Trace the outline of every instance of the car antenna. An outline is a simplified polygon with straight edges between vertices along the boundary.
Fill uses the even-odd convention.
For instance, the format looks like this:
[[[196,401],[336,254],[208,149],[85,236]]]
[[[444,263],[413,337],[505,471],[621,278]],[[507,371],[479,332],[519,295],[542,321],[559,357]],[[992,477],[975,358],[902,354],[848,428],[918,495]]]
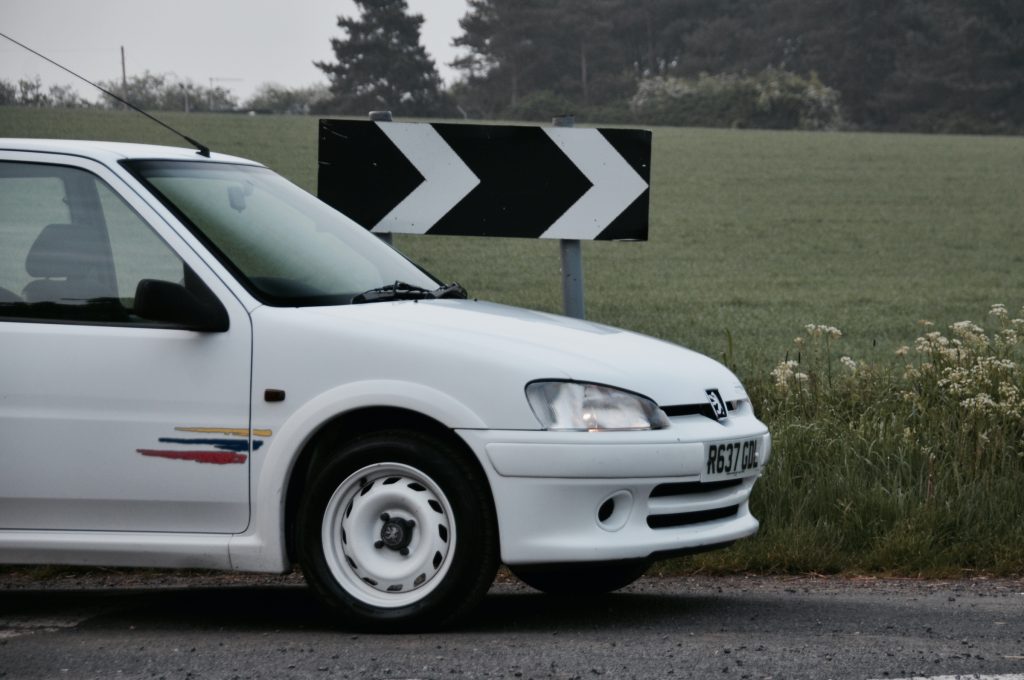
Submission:
[[[59,63],[9,36],[0,31],[0,36],[21,47],[92,86],[114,99],[155,122],[185,140],[198,150],[199,155],[209,158],[211,149],[179,131],[116,94],[91,81]]]

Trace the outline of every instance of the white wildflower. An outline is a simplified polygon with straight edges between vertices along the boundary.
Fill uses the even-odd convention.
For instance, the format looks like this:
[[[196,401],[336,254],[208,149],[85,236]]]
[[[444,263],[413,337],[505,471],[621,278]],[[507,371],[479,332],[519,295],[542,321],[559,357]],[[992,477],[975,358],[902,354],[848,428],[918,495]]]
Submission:
[[[1014,328],[1006,328],[998,333],[995,338],[995,343],[998,349],[1007,349],[1015,347],[1020,342],[1020,338],[1017,332]]]
[[[794,369],[799,365],[797,361],[790,360],[781,362],[770,372],[776,386],[780,388],[786,388],[793,377]]]
[[[831,339],[837,339],[842,337],[842,333],[837,327],[821,324],[805,324],[805,330],[809,336],[813,338],[824,337]]]
[[[848,356],[842,356],[839,360],[841,364],[852,372],[856,372],[857,368],[857,364],[855,360]]]
[[[998,388],[998,392],[1000,399],[999,409],[1003,415],[1020,418],[1024,410],[1024,399],[1022,399],[1020,391],[1016,386],[1010,383],[1001,383]]]
[[[984,415],[997,409],[997,404],[988,393],[979,393],[972,397],[965,399],[960,402],[961,406],[970,413]]]
[[[988,374],[984,372],[1005,373],[1010,374],[1014,373],[1017,368],[1016,364],[1011,359],[1002,359],[994,357],[981,357],[977,359],[976,365],[979,378],[984,378]]]
[[[914,348],[918,353],[926,354],[938,352],[942,348],[949,347],[949,340],[939,332],[935,331],[927,333],[923,336],[916,338]]]
[[[922,374],[920,370],[911,365],[908,365],[905,370],[903,376],[904,380],[908,381],[912,381],[920,378]]]
[[[984,330],[972,321],[967,320],[953,323],[950,327],[954,334],[960,337],[967,337],[984,334]]]

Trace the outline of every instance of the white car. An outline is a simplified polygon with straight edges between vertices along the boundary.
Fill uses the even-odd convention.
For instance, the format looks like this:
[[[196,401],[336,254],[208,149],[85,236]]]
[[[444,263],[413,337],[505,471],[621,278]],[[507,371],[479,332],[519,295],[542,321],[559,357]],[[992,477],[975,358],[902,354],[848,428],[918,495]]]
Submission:
[[[311,586],[352,626],[380,631],[450,625],[480,603],[501,562],[528,583],[548,592],[612,591],[640,577],[652,560],[721,547],[758,531],[747,500],[770,455],[770,437],[738,379],[725,367],[685,348],[606,326],[467,298],[460,285],[440,282],[358,225],[256,162],[218,154],[206,157],[187,149],[99,142],[0,139],[0,563],[69,564],[285,572],[298,562]]]

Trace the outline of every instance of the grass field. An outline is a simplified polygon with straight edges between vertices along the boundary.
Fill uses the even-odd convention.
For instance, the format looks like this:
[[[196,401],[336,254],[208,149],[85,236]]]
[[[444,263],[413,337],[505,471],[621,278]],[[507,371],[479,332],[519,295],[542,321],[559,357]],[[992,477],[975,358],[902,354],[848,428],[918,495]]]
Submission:
[[[1024,138],[781,132],[655,128],[649,241],[645,243],[588,243],[583,246],[588,318],[674,341],[726,361],[743,377],[776,437],[776,458],[755,494],[755,510],[766,527],[757,539],[695,561],[700,569],[831,571],[849,569],[903,573],[955,573],[960,569],[1024,573],[1024,430],[1024,408],[995,423],[969,421],[958,401],[945,399],[936,374],[930,420],[887,399],[906,390],[933,390],[907,381],[897,347],[915,344],[925,318],[939,331],[960,320],[984,321],[992,303],[1003,303],[1016,317],[1024,304],[1024,192],[1020,191]],[[555,242],[447,237],[397,237],[396,245],[443,280],[460,280],[474,296],[552,311],[561,309],[558,248]],[[258,159],[313,192],[316,184],[316,119],[308,118],[166,113],[166,120],[216,150]],[[180,144],[179,140],[137,114],[0,108],[0,136],[69,137]],[[801,355],[792,342],[808,324],[825,324],[843,330],[829,350],[832,360],[847,355],[870,366],[855,380],[832,384],[822,366],[808,368],[815,390],[779,392],[770,373],[780,361]],[[997,438],[999,451],[980,457],[981,439]],[[1005,378],[1024,393],[1021,363]],[[1018,347],[1008,360],[1021,361]]]

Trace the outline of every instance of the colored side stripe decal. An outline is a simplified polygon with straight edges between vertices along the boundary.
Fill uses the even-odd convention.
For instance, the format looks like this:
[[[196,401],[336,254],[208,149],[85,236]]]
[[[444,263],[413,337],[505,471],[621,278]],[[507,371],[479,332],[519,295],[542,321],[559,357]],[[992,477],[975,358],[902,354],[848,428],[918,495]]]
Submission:
[[[250,430],[245,428],[223,428],[201,427],[175,427],[176,431],[206,434],[221,434],[242,437],[250,437]],[[272,431],[268,429],[256,429],[251,431],[252,436],[261,437],[268,437],[272,436]]]
[[[141,449],[137,449],[138,453],[148,457],[156,457],[174,460],[183,460],[206,464],[224,465],[245,463],[248,458],[247,454],[227,451],[184,451]]]
[[[198,439],[176,438],[159,438],[158,442],[172,444],[211,446],[217,449],[222,450],[241,452],[247,452],[249,448],[249,442],[244,440],[216,439]],[[254,451],[262,447],[264,441],[258,440],[253,442],[252,447]]]
[[[189,446],[212,447],[217,450],[140,449],[135,451],[144,456],[174,460],[191,461],[204,464],[225,465],[243,464],[248,460],[250,451],[250,436],[257,437],[271,437],[272,431],[268,429],[249,430],[245,428],[183,427],[174,427],[175,431],[202,434],[219,434],[240,439],[204,438],[181,438],[165,437],[157,439],[160,443],[178,446]],[[252,452],[259,450],[265,442],[261,440],[252,440],[251,447]]]

